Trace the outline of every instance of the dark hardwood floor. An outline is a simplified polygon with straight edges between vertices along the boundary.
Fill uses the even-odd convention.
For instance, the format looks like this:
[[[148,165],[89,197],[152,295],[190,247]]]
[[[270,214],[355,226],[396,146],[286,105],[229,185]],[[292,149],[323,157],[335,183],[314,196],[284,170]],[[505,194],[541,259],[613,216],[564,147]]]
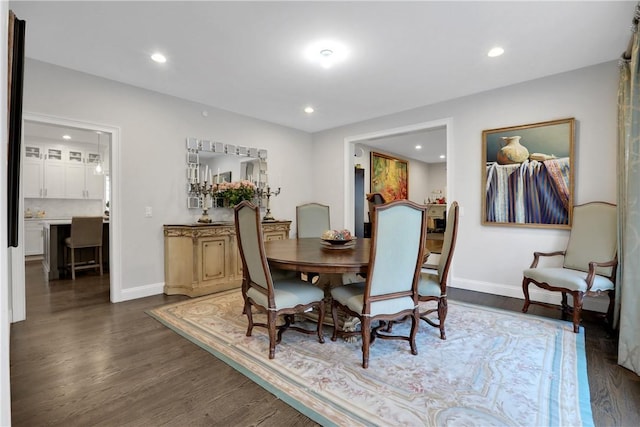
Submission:
[[[109,302],[108,275],[101,277],[94,273],[81,273],[76,281],[66,280],[47,282],[39,262],[28,262],[27,267],[27,320],[11,325],[11,381],[13,426],[209,426],[312,426],[316,424],[222,362],[145,314],[145,310],[187,298],[161,295],[115,304]],[[593,315],[585,313],[587,356],[593,415],[596,426],[640,426],[640,378],[616,364],[616,344]],[[452,289],[449,298],[516,311],[521,309],[521,300]],[[532,306],[530,313],[559,318],[559,312]]]

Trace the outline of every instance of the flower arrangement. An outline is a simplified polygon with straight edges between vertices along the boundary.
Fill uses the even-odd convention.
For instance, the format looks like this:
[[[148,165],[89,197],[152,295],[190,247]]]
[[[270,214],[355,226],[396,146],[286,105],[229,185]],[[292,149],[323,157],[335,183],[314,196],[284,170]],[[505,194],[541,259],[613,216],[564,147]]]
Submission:
[[[217,196],[223,198],[230,208],[245,200],[251,200],[255,197],[256,191],[256,185],[250,181],[246,180],[240,180],[242,181],[224,182],[217,185]]]

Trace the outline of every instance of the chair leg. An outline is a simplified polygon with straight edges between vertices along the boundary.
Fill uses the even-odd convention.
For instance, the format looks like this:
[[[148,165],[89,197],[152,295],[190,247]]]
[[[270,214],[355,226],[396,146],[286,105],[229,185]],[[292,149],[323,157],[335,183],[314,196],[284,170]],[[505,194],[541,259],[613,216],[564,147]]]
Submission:
[[[102,246],[98,246],[98,254],[99,268],[100,276],[103,276],[103,257]]]
[[[582,308],[583,304],[583,299],[584,295],[581,291],[572,293],[573,301],[573,329],[575,334],[579,332],[581,313]]]
[[[267,316],[268,325],[269,345],[269,359],[274,359],[275,355],[275,349],[277,341],[276,336],[276,323],[277,319],[275,313],[272,311],[268,311]]]
[[[249,337],[252,335],[252,330],[254,325],[253,322],[251,307],[250,303],[247,301],[245,301],[244,309],[244,313],[247,315],[248,321],[248,325],[247,329],[246,336]]]
[[[319,312],[317,327],[318,340],[320,343],[324,343],[323,326],[324,319],[325,315],[325,302],[321,301],[318,308]]]
[[[337,340],[338,332],[338,310],[335,301],[332,301],[331,307],[333,324],[334,325],[333,330],[333,334],[331,338],[332,342]]]
[[[416,342],[416,337],[420,316],[418,308],[416,308],[412,317],[411,318],[412,324],[409,339],[411,350],[412,355],[417,355],[418,353]],[[442,326],[442,320],[441,323]]]
[[[527,313],[528,309],[530,305],[529,288],[529,279],[525,278],[524,278],[522,283],[522,287],[525,301],[522,310],[523,313]]]
[[[363,358],[362,361],[362,368],[368,368],[369,356],[369,350],[371,335],[371,321],[368,316],[364,316],[361,320],[362,349]]]
[[[448,311],[448,304],[446,295],[439,297],[438,304],[438,313],[439,321],[440,337],[442,340],[446,340],[445,323]]]
[[[71,265],[72,280],[75,280],[75,250],[72,246],[70,249],[71,261]]]

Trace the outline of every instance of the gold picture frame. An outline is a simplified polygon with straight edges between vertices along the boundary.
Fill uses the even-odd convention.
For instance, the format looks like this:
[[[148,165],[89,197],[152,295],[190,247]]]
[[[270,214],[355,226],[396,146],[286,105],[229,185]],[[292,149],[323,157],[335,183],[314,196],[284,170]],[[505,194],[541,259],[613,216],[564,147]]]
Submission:
[[[375,152],[371,152],[370,163],[370,193],[379,193],[383,195],[385,202],[389,202],[396,200],[408,199],[408,162],[391,156]]]
[[[574,173],[575,117],[556,120],[503,128],[484,130],[482,134],[483,139],[482,180],[482,225],[490,225],[570,229],[574,194]]]

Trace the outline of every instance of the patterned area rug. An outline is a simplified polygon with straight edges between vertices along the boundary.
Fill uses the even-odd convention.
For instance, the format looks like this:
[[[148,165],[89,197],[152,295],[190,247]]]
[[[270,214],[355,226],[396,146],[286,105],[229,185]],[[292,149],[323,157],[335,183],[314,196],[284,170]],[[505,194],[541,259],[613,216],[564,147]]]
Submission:
[[[447,322],[447,341],[440,340],[437,330],[421,322],[417,343],[419,355],[411,356],[408,342],[377,340],[371,348],[369,369],[362,369],[360,342],[330,341],[331,328],[325,329],[325,343],[321,344],[312,336],[288,331],[276,349],[276,359],[268,360],[268,339],[265,328],[254,328],[253,337],[245,337],[247,321],[242,312],[242,297],[238,290],[194,299],[154,309],[149,314],[176,332],[230,365],[321,425],[364,426],[593,426],[584,348],[584,331],[574,334],[570,323],[450,301]],[[409,327],[409,323],[394,326],[394,333]]]

